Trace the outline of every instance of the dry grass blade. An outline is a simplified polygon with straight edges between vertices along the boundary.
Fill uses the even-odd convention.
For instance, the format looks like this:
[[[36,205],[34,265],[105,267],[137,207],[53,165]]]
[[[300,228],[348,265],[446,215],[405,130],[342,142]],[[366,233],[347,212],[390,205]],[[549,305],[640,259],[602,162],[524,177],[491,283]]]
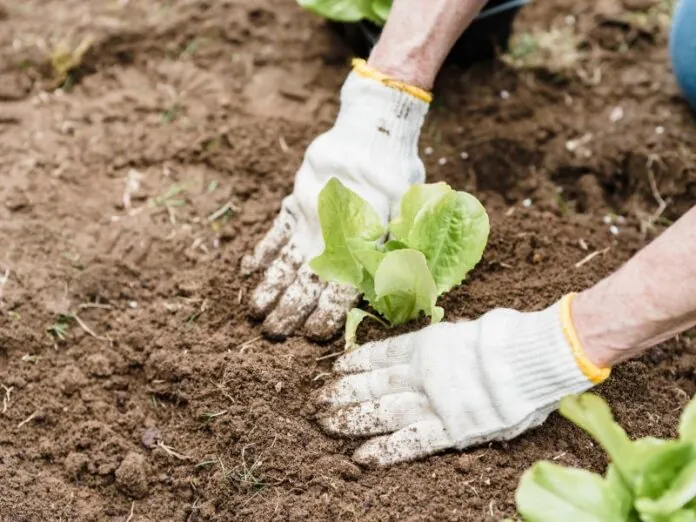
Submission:
[[[108,336],[106,337],[97,335],[90,327],[86,325],[82,319],[76,314],[71,314],[79,326],[89,335],[94,338],[98,340],[105,341],[111,344],[112,340]]]
[[[598,256],[603,255],[609,251],[611,247],[606,247],[605,249],[592,252],[586,256],[581,260],[574,265],[576,269],[581,267],[592,260]]]
[[[238,349],[239,347],[239,353],[241,354],[245,353],[247,349],[253,345],[253,344],[263,338],[261,337],[263,336],[258,336],[256,337],[251,339],[237,346]]]
[[[130,522],[133,518],[134,514],[134,510],[135,502],[134,500],[131,505],[130,513],[129,514],[126,520],[126,522]]]
[[[34,412],[28,417],[17,425],[18,429],[23,427],[25,425],[30,422],[39,415],[40,411],[41,410],[37,410]]]
[[[1,386],[3,388],[5,392],[5,396],[3,398],[3,403],[2,414],[6,413],[9,404],[11,400],[11,394],[14,388],[10,386],[11,387],[8,387],[2,384],[0,384],[0,388]]]
[[[172,447],[167,445],[161,440],[156,443],[157,447],[161,449],[166,453],[171,456],[179,460],[188,461],[192,460],[192,457],[178,452]]]
[[[239,211],[232,201],[228,201],[223,205],[207,217],[208,222],[214,222],[219,219],[223,217]]]
[[[113,308],[111,305],[98,303],[82,303],[78,305],[78,309],[97,309],[112,310]]]
[[[92,45],[94,40],[90,35],[84,37],[74,49],[64,40],[58,43],[51,53],[50,60],[51,66],[57,79],[62,83],[68,78],[69,73],[80,66],[85,55]]]
[[[337,357],[345,353],[345,351],[340,351],[338,352],[334,352],[314,359],[317,361],[317,362]]]
[[[648,180],[651,192],[658,205],[657,209],[645,219],[641,220],[641,232],[644,236],[648,231],[653,229],[655,223],[662,215],[669,204],[669,200],[665,200],[660,193],[658,188],[653,169],[653,165],[658,164],[662,164],[661,158],[655,154],[650,154],[646,163]]]
[[[0,279],[0,306],[2,303],[4,288],[9,279],[10,273],[10,269],[6,267],[4,274]]]
[[[144,175],[135,169],[130,169],[126,177],[124,191],[122,197],[122,204],[125,210],[131,209],[132,199],[132,195],[140,189],[140,183]]]

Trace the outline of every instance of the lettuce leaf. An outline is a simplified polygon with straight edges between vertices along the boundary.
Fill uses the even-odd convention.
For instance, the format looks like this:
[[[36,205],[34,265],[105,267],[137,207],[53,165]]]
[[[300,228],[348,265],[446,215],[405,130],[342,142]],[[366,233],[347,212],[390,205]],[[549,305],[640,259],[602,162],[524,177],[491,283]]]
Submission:
[[[674,513],[681,510],[685,505],[696,498],[696,460],[692,460],[685,466],[682,460],[681,470],[676,477],[672,476],[671,486],[657,499],[645,498],[639,498],[636,502],[636,507],[641,516],[656,516]]]
[[[565,397],[561,402],[559,408],[560,414],[590,434],[605,450],[609,455],[620,474],[629,484],[633,483],[632,479],[636,464],[636,453],[629,437],[620,425],[615,422],[610,409],[604,400],[593,394],[581,394],[583,395]]]
[[[413,228],[418,213],[424,209],[435,204],[453,191],[450,186],[443,182],[432,184],[420,184],[412,185],[402,198],[400,205],[400,214],[390,222],[389,229],[394,239],[404,242],[407,240]]]
[[[488,216],[480,202],[470,194],[463,192],[457,192],[448,187],[449,192],[439,198],[429,200],[418,212],[409,231],[405,244],[424,253],[440,295],[448,291],[463,281],[468,273],[480,260],[488,240],[489,228]]]
[[[378,322],[384,326],[388,326],[380,318],[364,310],[357,308],[352,308],[347,315],[345,329],[345,349],[350,350],[357,347],[356,339],[357,329],[363,319],[370,318]]]
[[[298,0],[298,4],[302,7],[318,15],[334,21],[345,22],[356,22],[365,19],[382,26],[386,21],[391,5],[391,0]]]
[[[378,246],[377,242],[385,235],[386,231],[377,212],[363,199],[354,192],[348,189],[336,178],[331,178],[321,191],[318,201],[318,211],[325,247],[324,252],[309,263],[312,270],[323,279],[351,285],[360,288],[364,275],[364,267],[355,256],[355,252],[377,250]]]
[[[518,509],[524,520],[532,522],[587,522],[595,520],[642,522],[696,522],[696,444],[693,440],[695,398],[685,409],[680,424],[680,439],[666,440],[648,437],[632,441],[615,421],[607,404],[600,398],[591,394],[563,398],[560,405],[561,414],[589,433],[608,453],[612,461],[604,478],[581,470],[573,470],[543,462],[535,464],[522,478],[516,494]]]
[[[436,305],[438,296],[460,283],[480,259],[487,240],[489,229],[488,218],[481,204],[470,194],[455,191],[445,183],[413,185],[404,195],[401,202],[401,214],[388,225],[392,238],[382,243],[387,231],[377,213],[367,202],[333,177],[319,194],[318,211],[325,246],[324,253],[310,261],[310,266],[322,279],[351,285],[358,289],[371,306],[391,324],[400,324],[424,314],[436,323],[442,319],[445,311]],[[369,314],[351,310],[346,327],[346,346],[355,346],[355,334],[360,323]]]
[[[567,468],[548,462],[543,461],[535,464],[523,475],[516,493],[516,501],[519,513],[529,522],[609,522],[627,522],[635,519],[630,518],[631,505],[626,503],[619,492],[615,491],[607,480],[596,474],[581,469]]]
[[[442,308],[435,306],[438,295],[436,286],[427,264],[425,257],[421,252],[411,249],[401,249],[387,253],[376,272],[374,281],[375,285],[376,302],[372,303],[375,308],[393,324],[400,324],[417,317],[421,311],[432,318],[432,322],[439,322],[445,313]]]
[[[372,5],[372,10],[376,17],[379,24],[382,25],[386,22],[392,5],[392,0],[373,0]]]
[[[689,442],[696,443],[696,401],[691,401],[686,407],[681,416],[679,427],[679,432],[680,440]]]

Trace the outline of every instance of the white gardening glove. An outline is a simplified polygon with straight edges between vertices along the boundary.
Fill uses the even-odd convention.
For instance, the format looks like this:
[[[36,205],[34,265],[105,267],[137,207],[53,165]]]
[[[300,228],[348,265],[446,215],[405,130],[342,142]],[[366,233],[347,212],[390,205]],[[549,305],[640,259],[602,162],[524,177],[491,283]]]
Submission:
[[[294,190],[283,202],[281,210],[268,233],[242,261],[242,270],[246,275],[263,268],[267,269],[262,281],[251,295],[251,311],[254,316],[265,319],[263,331],[268,336],[282,339],[291,333],[306,320],[305,331],[310,338],[329,339],[344,325],[346,313],[360,298],[356,290],[334,283],[322,283],[308,266],[308,262],[323,251],[323,242],[317,207],[319,193],[331,178],[335,177],[371,204],[386,224],[397,209],[401,198],[411,184],[424,182],[424,166],[418,155],[418,141],[424,118],[428,109],[427,93],[401,83],[390,81],[359,61],[342,87],[340,108],[335,124],[329,131],[315,139],[306,152],[304,160],[296,176]]]
[[[608,377],[609,370],[599,369],[585,358],[570,318],[571,294],[544,311],[528,313],[505,309],[493,310],[475,321],[432,325],[417,332],[365,345],[341,357],[335,364],[335,371],[347,375],[320,391],[319,403],[328,410],[320,415],[320,423],[327,432],[345,436],[373,436],[355,452],[354,459],[360,463],[386,465],[417,459],[448,448],[461,449],[495,440],[508,440],[542,423],[565,395],[583,392]]]

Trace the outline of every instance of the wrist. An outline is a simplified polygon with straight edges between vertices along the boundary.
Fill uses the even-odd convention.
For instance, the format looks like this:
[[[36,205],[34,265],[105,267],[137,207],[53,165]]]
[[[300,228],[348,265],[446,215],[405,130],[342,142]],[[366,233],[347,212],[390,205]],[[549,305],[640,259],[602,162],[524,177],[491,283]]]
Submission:
[[[385,69],[381,69],[370,64],[362,59],[354,59],[352,63],[354,72],[361,77],[372,80],[394,90],[408,94],[414,98],[427,104],[431,103],[432,99],[432,93],[416,84],[403,79],[404,75],[400,73],[393,67],[388,67]]]
[[[507,375],[502,380],[509,383],[514,395],[534,409],[552,407],[564,396],[583,392],[602,381],[597,377],[584,371],[568,341],[567,333],[563,323],[562,302],[558,302],[548,308],[537,312],[521,312],[503,309],[495,310],[482,317],[482,331],[479,337],[484,355],[496,359],[487,364],[491,368],[495,368],[496,375]]]
[[[423,66],[424,59],[416,53],[394,56],[381,53],[377,47],[367,60],[367,65],[394,79],[416,86],[426,91],[430,91],[433,86],[436,74],[428,72],[428,68]]]
[[[627,358],[628,347],[613,338],[613,330],[609,324],[610,319],[602,308],[598,306],[593,297],[589,291],[580,292],[572,301],[571,312],[572,321],[580,344],[589,361],[598,367],[610,367]]]

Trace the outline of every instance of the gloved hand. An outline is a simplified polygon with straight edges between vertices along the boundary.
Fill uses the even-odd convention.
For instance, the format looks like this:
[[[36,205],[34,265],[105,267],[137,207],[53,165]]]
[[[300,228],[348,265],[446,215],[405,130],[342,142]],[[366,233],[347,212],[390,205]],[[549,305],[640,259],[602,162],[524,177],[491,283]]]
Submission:
[[[344,324],[346,312],[355,304],[359,296],[355,289],[334,283],[325,284],[309,269],[308,262],[323,251],[323,242],[317,207],[319,194],[326,182],[335,177],[370,203],[386,222],[393,217],[402,196],[411,184],[424,182],[424,167],[418,155],[418,141],[424,118],[429,106],[429,95],[424,91],[389,79],[357,60],[342,89],[340,108],[335,124],[329,131],[315,139],[306,152],[304,160],[296,175],[293,193],[284,200],[280,212],[268,233],[242,262],[242,272],[247,275],[261,268],[267,268],[263,279],[251,297],[251,313],[259,318],[266,317],[263,327],[265,335],[281,339],[290,334],[306,320],[305,331],[310,338],[325,340],[334,335]]]
[[[320,424],[329,433],[346,436],[373,436],[355,452],[354,459],[360,463],[386,465],[417,459],[448,448],[462,449],[494,440],[508,440],[542,423],[564,396],[585,391],[608,377],[610,370],[597,368],[584,355],[572,323],[570,308],[573,295],[540,312],[522,313],[507,309],[493,310],[475,321],[435,324],[416,332],[364,345],[336,360],[335,371],[347,375],[320,391],[319,401],[328,411],[320,415]]]

